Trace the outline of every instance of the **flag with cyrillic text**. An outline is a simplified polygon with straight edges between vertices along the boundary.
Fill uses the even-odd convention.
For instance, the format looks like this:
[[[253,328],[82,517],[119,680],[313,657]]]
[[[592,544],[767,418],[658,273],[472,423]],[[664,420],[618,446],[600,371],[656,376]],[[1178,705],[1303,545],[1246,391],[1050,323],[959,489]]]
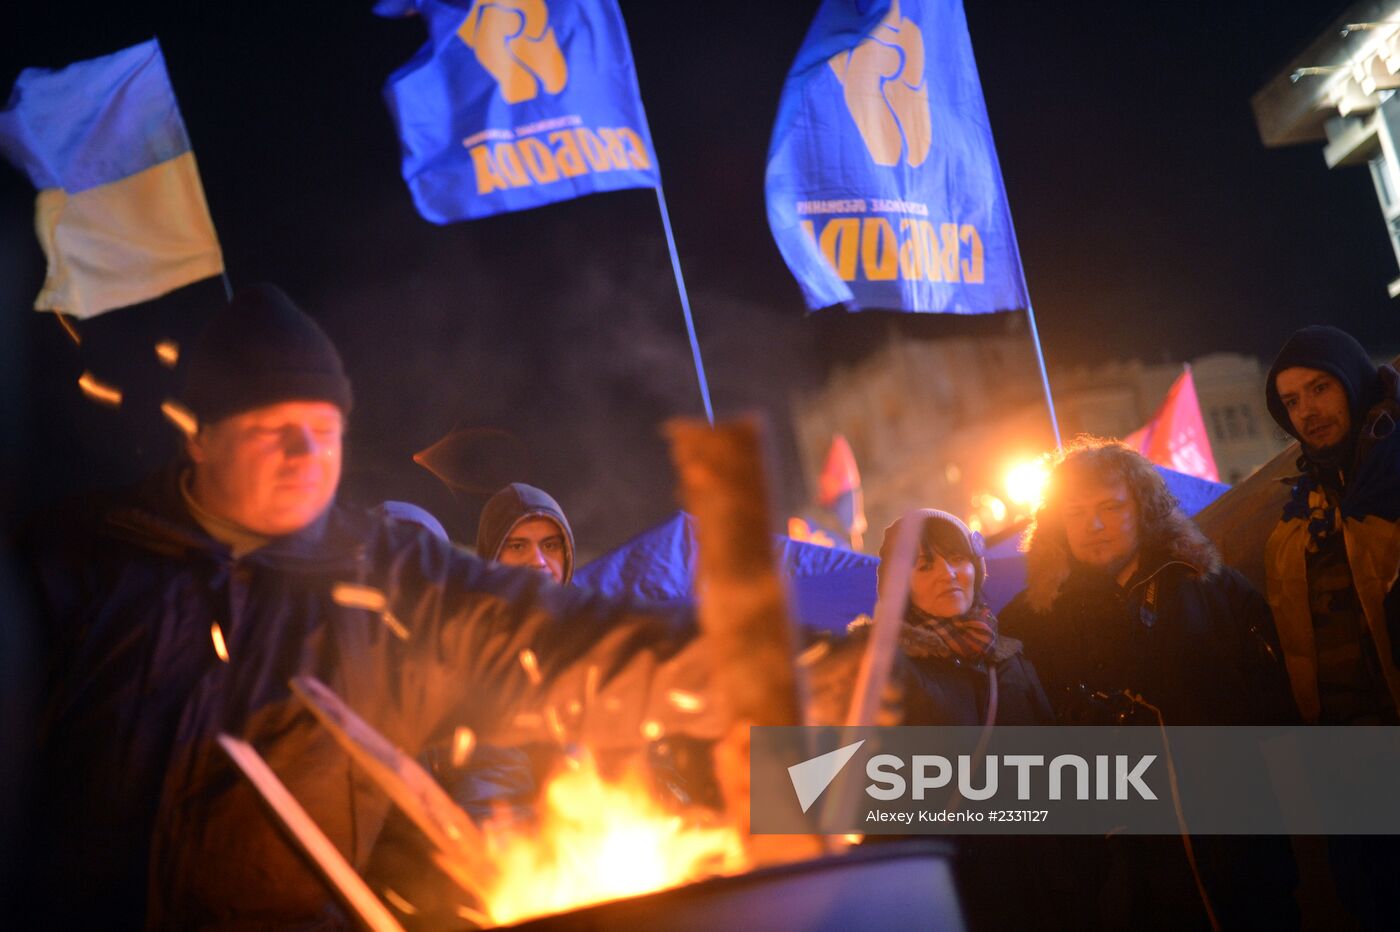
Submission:
[[[531,208],[597,192],[659,185],[659,175],[623,21],[615,0],[476,0],[466,3],[443,0],[380,0],[374,12],[387,17],[419,14],[431,37],[414,58],[389,77],[384,93],[401,142],[403,176],[422,217],[443,224]]]
[[[0,118],[0,153],[28,176],[38,191],[35,226],[48,262],[47,278],[33,306],[83,318],[144,301],[223,271],[223,260],[189,141],[157,39],[56,70],[33,68],[22,70]]]
[[[766,182],[769,226],[811,309],[841,304],[849,308],[970,314],[1027,308],[1028,300],[1005,192],[961,0],[823,0],[786,81],[770,146]]]

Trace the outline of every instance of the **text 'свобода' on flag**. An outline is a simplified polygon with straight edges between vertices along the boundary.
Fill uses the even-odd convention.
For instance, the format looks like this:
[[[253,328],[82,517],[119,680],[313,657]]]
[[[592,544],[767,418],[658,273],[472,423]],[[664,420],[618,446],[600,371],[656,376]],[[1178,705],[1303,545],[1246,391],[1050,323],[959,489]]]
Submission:
[[[1028,301],[1005,193],[961,0],[901,0],[859,3],[849,0],[823,0],[786,81],[770,146],[766,182],[769,223],[778,246],[812,309],[843,303],[847,308],[972,314],[1027,308]]]
[[[429,31],[430,41],[388,79],[384,93],[402,145],[402,171],[420,215],[431,222],[446,223],[536,207],[597,192],[659,185],[659,176],[623,21],[615,0],[478,0],[469,4],[444,0],[380,0],[374,12],[387,17],[421,14]]]
[[[58,69],[26,69],[20,73],[5,110],[0,111],[0,153],[27,175],[38,190],[35,226],[48,261],[47,278],[34,306],[83,318],[148,300],[198,280],[223,273],[223,260],[193,155],[158,42],[154,39],[118,52]]]

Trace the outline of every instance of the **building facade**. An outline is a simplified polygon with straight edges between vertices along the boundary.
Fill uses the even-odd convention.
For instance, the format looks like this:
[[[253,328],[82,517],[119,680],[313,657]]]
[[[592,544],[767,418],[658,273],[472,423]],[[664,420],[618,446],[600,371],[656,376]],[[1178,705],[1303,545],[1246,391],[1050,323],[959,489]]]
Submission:
[[[938,507],[969,519],[990,534],[1002,529],[1031,507],[1006,486],[1008,471],[1054,448],[1033,351],[1026,334],[988,338],[892,342],[852,367],[837,371],[822,389],[792,400],[792,417],[809,489],[814,490],[833,435],[841,432],[850,443],[862,476],[865,506],[870,528],[866,549],[878,547],[881,530],[910,507]],[[1238,482],[1286,445],[1264,406],[1263,384],[1268,367],[1254,357],[1219,352],[1192,361],[1196,389],[1221,481]],[[1182,365],[1129,360],[1050,373],[1062,435],[1067,438],[1083,433],[1120,438],[1144,424],[1157,411]]]

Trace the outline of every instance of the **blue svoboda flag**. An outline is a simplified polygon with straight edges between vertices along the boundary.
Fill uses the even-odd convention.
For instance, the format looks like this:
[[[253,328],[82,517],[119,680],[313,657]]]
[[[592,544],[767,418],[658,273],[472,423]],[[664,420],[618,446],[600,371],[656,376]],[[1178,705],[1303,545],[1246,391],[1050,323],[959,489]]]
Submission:
[[[78,62],[60,70],[26,69],[20,73],[6,107],[0,111],[0,153],[26,174],[38,190],[35,227],[48,261],[47,277],[34,307],[84,317],[143,301],[223,271],[223,260],[189,142],[157,40],[152,40],[106,56]]]
[[[842,303],[852,310],[875,308],[916,312],[979,313],[1025,308],[1028,303],[1006,198],[961,0],[823,0],[786,82],[770,147],[766,186],[769,224],[782,254],[813,309]]]
[[[623,21],[615,0],[380,0],[374,11],[383,16],[423,15],[430,35],[429,43],[387,80],[385,95],[403,147],[402,172],[421,216],[438,224],[535,207],[600,191],[657,186],[659,177]]]

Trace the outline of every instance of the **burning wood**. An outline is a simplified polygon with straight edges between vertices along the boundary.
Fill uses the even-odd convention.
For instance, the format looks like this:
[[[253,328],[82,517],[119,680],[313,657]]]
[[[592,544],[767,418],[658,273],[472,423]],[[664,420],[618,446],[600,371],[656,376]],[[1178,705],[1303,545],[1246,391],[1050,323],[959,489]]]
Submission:
[[[507,817],[491,820],[480,830],[457,808],[426,772],[351,711],[331,690],[308,676],[292,681],[292,689],[363,769],[435,844],[434,861],[481,904],[484,912],[472,916],[480,924],[503,923],[662,889],[711,875],[743,870],[747,865],[738,831],[712,815],[676,814],[653,799],[646,776],[631,770],[618,780],[605,780],[590,756],[570,759],[545,788],[543,809],[535,827],[523,826]]]
[[[767,492],[757,422],[747,420],[711,427],[700,421],[672,420],[667,427],[683,503],[696,520],[697,554],[696,587],[700,593],[699,620],[712,656],[716,693],[728,703],[727,711],[735,721],[759,725],[794,725],[802,722],[794,662],[795,641],[787,615],[785,589],[774,563]]]
[[[616,782],[603,779],[591,757],[584,757],[577,767],[563,769],[548,785],[538,827],[535,831],[499,830],[489,823],[484,829],[498,872],[487,898],[491,919],[501,924],[664,889],[712,875],[737,872],[747,867],[743,843],[733,826],[685,817],[666,810],[652,799],[646,776],[632,771]]]
[[[683,502],[695,519],[698,549],[696,576],[700,624],[710,655],[714,693],[735,726],[716,748],[716,767],[728,810],[737,818],[751,858],[761,864],[814,856],[822,850],[818,839],[793,836],[753,836],[749,831],[749,762],[748,727],[754,725],[798,725],[803,723],[800,670],[794,663],[796,639],[786,608],[786,591],[774,561],[767,492],[758,422],[751,419],[712,426],[699,421],[673,420],[666,426]]]

